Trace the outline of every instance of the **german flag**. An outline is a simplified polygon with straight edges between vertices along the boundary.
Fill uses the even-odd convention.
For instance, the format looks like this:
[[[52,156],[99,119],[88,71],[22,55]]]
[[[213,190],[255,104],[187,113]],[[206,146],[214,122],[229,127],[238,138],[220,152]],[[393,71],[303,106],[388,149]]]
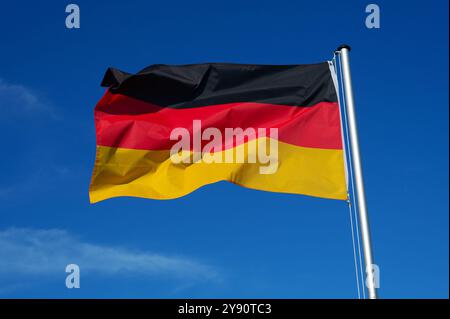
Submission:
[[[90,187],[90,203],[118,196],[131,196],[158,199],[172,199],[187,195],[202,186],[220,181],[227,181],[246,187],[266,191],[301,194],[319,197],[343,200],[347,197],[340,115],[333,70],[330,62],[308,65],[258,65],[215,63],[184,65],[153,65],[135,74],[131,74],[110,67],[106,72],[101,85],[108,88],[94,110],[97,143],[95,164]],[[273,146],[277,154],[268,154],[268,148]]]

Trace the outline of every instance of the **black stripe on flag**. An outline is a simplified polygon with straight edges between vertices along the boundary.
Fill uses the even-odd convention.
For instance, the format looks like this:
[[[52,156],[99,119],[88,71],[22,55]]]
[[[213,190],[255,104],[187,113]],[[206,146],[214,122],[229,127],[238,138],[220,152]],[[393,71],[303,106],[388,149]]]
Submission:
[[[252,102],[298,106],[311,106],[321,102],[338,102],[328,63],[324,63],[301,65],[261,65],[218,63],[213,63],[182,65],[152,65],[135,74],[127,73],[114,68],[109,68],[106,72],[101,85],[109,88],[112,93],[122,94],[163,107],[180,108],[188,108],[239,102]]]

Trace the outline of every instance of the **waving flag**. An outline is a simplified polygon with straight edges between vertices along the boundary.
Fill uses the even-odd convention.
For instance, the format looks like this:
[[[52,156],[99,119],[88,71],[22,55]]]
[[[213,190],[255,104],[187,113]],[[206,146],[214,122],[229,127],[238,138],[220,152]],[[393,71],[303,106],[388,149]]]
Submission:
[[[95,107],[95,121],[97,144],[95,164],[90,189],[90,201],[95,202],[118,196],[132,196],[156,199],[170,199],[184,196],[204,185],[222,181],[229,181],[245,187],[267,191],[291,193],[336,199],[347,199],[340,116],[333,70],[327,62],[317,64],[276,66],[215,63],[173,66],[169,65],[153,65],[133,75],[110,67],[107,71],[101,84],[109,89]]]

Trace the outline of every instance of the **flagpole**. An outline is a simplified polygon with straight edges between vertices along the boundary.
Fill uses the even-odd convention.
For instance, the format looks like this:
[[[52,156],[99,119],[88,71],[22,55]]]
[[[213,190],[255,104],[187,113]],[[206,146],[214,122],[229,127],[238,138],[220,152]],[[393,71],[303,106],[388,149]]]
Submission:
[[[340,62],[342,70],[343,84],[347,115],[348,131],[350,138],[351,155],[352,159],[354,174],[356,195],[358,204],[359,220],[366,272],[366,284],[370,299],[377,299],[377,290],[375,286],[374,275],[374,265],[369,224],[364,187],[360,154],[354,103],[349,60],[349,56],[350,46],[344,44],[337,48],[336,53],[340,53]]]

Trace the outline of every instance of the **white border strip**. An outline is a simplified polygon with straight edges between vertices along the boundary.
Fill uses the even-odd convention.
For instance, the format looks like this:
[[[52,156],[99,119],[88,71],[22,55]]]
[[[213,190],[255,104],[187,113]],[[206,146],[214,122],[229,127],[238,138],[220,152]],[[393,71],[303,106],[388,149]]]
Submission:
[[[345,174],[347,190],[347,193],[349,193],[349,178],[348,171],[347,154],[345,141],[344,136],[343,123],[342,110],[341,101],[336,70],[336,66],[334,62],[332,61],[328,61],[330,71],[333,82],[338,100],[340,118],[341,134],[343,148],[344,158]]]

